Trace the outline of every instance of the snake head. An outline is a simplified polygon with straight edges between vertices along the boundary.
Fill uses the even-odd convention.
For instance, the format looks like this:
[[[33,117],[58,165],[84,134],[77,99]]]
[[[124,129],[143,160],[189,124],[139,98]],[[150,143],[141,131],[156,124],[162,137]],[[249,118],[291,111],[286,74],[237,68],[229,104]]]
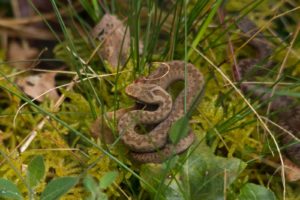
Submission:
[[[142,103],[151,104],[158,104],[165,100],[170,98],[170,95],[161,87],[155,84],[146,84],[138,82],[137,83],[133,83],[127,86],[125,90],[126,94],[137,101]]]

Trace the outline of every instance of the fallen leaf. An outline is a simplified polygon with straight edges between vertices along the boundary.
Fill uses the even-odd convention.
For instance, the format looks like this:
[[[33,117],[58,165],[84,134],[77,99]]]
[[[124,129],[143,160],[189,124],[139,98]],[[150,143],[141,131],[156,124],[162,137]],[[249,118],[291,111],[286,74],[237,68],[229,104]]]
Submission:
[[[101,116],[100,118],[99,116],[91,126],[90,130],[91,134],[94,138],[98,138],[106,144],[111,144],[113,143],[115,139],[114,138],[113,133],[106,120]]]
[[[98,137],[104,142],[107,144],[112,144],[115,140],[112,130],[108,123],[108,121],[112,121],[114,118],[115,116],[115,120],[118,121],[121,116],[130,111],[134,109],[134,107],[131,107],[127,108],[123,108],[118,110],[114,112],[108,112],[104,115],[106,115],[106,120],[103,116],[99,116],[92,125],[90,131],[92,135],[94,138],[98,138]],[[116,127],[113,128],[116,129]]]
[[[289,182],[293,182],[298,181],[300,180],[300,170],[299,166],[298,166],[288,159],[286,158],[284,158],[285,172],[286,178]]]
[[[47,97],[48,98],[52,100],[57,100],[59,96],[55,88],[55,77],[56,73],[39,73],[41,74],[32,75],[22,78],[21,78],[17,80],[17,84],[24,92],[24,93],[33,98],[37,98],[36,100],[40,102],[44,101]],[[44,93],[47,92],[47,94],[43,95],[42,94]],[[50,89],[54,89],[50,91],[49,92]]]
[[[37,15],[37,12],[34,10],[36,9],[40,11],[38,12],[45,13],[50,12],[54,9],[53,8],[50,1],[38,0],[32,0],[31,3],[29,1],[19,0],[18,1],[18,8],[20,13],[20,17],[25,17]],[[34,7],[32,6],[33,4],[34,6]]]
[[[130,47],[130,35],[129,28],[126,28],[120,20],[115,16],[109,14],[105,14],[102,18],[100,22],[93,28],[92,33],[93,37],[98,39],[102,43],[99,52],[100,57],[108,62],[111,66],[117,68],[119,59],[120,59],[120,65],[124,64],[128,56],[129,51]]]
[[[9,43],[7,58],[8,58],[8,61],[12,61],[11,65],[17,68],[18,69],[26,69],[32,66],[32,64],[36,61],[31,61],[36,58],[37,58],[39,53],[38,49],[30,47],[23,47],[18,43],[14,41],[13,41]]]

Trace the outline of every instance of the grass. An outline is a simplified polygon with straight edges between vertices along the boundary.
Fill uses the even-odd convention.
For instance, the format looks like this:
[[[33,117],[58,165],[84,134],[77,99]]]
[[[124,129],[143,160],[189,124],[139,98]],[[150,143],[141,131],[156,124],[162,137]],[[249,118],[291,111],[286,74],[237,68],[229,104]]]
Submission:
[[[233,2],[201,0],[189,2],[178,0],[168,5],[150,0],[144,1],[138,0],[130,2],[85,0],[64,4],[58,1],[51,0],[54,16],[51,20],[29,1],[40,19],[55,36],[57,42],[54,50],[55,58],[42,58],[41,61],[63,65],[65,69],[51,70],[57,72],[63,78],[56,81],[62,97],[55,102],[50,100],[39,103],[28,98],[15,84],[16,79],[39,69],[31,69],[20,71],[14,68],[15,61],[2,61],[0,73],[0,176],[0,191],[15,191],[10,195],[19,194],[25,199],[35,199],[41,196],[51,199],[63,195],[62,199],[175,199],[252,199],[251,191],[255,193],[257,199],[300,199],[298,192],[300,184],[288,182],[280,169],[283,163],[284,152],[280,152],[284,146],[277,142],[278,135],[273,125],[264,119],[276,120],[276,113],[267,110],[266,102],[253,99],[242,93],[233,78],[232,66],[243,57],[254,57],[255,51],[247,46],[248,41],[243,41],[234,22],[246,16],[252,19],[266,37],[273,50],[269,59],[277,64],[267,75],[253,80],[259,84],[269,83],[272,94],[299,97],[299,25],[297,21],[300,7],[293,0],[285,2],[269,1],[253,1]],[[176,156],[160,165],[149,164],[140,165],[128,159],[127,149],[121,143],[113,121],[110,128],[116,140],[112,145],[90,135],[91,124],[101,115],[103,124],[107,119],[107,112],[129,107],[133,103],[124,93],[125,87],[137,78],[148,74],[153,68],[152,63],[178,59],[191,62],[204,74],[206,82],[205,91],[198,106],[193,107],[190,125],[197,136],[197,140],[187,152],[180,156]],[[91,38],[91,28],[100,20],[104,13],[113,13],[126,24],[126,28],[131,34],[130,54],[124,66],[119,62],[116,70],[106,62],[100,59],[96,52],[100,45]],[[45,165],[45,169],[40,176],[34,175],[39,169],[38,165]],[[139,52],[139,43],[143,43],[143,54]],[[0,196],[2,198],[18,198],[14,196]],[[11,181],[17,190],[12,186],[5,188]],[[33,186],[29,180],[33,179],[37,182]],[[52,25],[55,20],[59,28]],[[29,141],[28,146],[23,145]]]

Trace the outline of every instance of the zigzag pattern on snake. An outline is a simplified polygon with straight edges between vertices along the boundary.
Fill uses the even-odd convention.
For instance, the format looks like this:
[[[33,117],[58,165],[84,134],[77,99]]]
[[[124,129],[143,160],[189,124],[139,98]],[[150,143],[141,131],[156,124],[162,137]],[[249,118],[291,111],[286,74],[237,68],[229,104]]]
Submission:
[[[188,135],[180,140],[178,144],[172,144],[168,139],[168,133],[172,124],[182,117],[184,114],[184,103],[186,103],[186,109],[190,108],[196,96],[203,88],[204,82],[202,74],[192,64],[181,61],[171,61],[169,62],[163,63],[153,72],[148,77],[140,78],[134,83],[130,84],[126,89],[126,93],[131,97],[146,104],[158,104],[159,108],[155,111],[135,110],[129,112],[120,117],[118,124],[118,130],[123,142],[131,151],[132,158],[141,162],[161,162],[173,154],[178,154],[186,150],[193,142],[195,137],[191,130]],[[172,101],[169,95],[164,91],[175,82],[185,80],[185,71],[187,80],[186,102],[184,101],[185,95],[184,90],[181,91],[172,106]],[[156,127],[148,133],[143,135],[136,132],[135,128],[139,123],[146,124],[150,124],[159,123]]]

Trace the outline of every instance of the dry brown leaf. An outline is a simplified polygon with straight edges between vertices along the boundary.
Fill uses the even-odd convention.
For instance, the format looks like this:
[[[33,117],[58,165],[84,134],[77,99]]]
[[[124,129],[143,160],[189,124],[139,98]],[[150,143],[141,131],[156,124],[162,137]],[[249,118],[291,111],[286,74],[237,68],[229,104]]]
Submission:
[[[25,0],[16,0],[14,4],[15,4],[15,8],[13,9],[16,16],[16,12],[18,13],[17,17],[24,17],[37,15],[37,13],[35,10],[36,9],[39,10],[40,13],[48,13],[53,11],[53,8],[50,1],[40,0],[31,0],[33,1],[30,3],[29,1]],[[35,8],[35,9],[33,8],[33,4]]]
[[[298,181],[300,180],[300,170],[299,166],[298,166],[288,159],[286,158],[284,158],[285,170],[286,178],[289,182],[293,182]]]
[[[98,137],[104,142],[107,144],[112,144],[115,140],[113,133],[111,129],[108,125],[106,120],[101,116],[99,117],[98,117],[92,125],[90,130],[92,135],[94,138],[98,138]],[[117,122],[119,118],[126,113],[134,109],[136,107],[130,107],[128,108],[123,108],[118,110],[114,113],[113,111],[111,112],[106,113],[107,119],[108,120],[112,120],[115,116]]]
[[[126,28],[120,20],[115,16],[109,14],[105,14],[102,18],[100,22],[95,26],[92,32],[93,37],[103,42],[101,47],[99,51],[99,54],[102,59],[107,60],[110,65],[116,68],[117,67],[119,58],[120,58],[120,65],[124,64],[128,56],[130,45],[130,35],[129,28]]]
[[[92,125],[90,130],[91,134],[94,138],[98,138],[106,144],[111,144],[115,141],[114,136],[112,131],[105,120],[101,117],[98,117]]]
[[[25,69],[31,67],[34,62],[33,59],[37,58],[39,53],[38,49],[30,47],[23,47],[18,43],[14,41],[13,41],[9,43],[8,56],[7,54],[8,60],[8,61],[12,61],[15,62],[10,64],[18,69]]]
[[[37,101],[41,102],[47,98],[51,99],[52,100],[57,100],[59,96],[56,90],[56,89],[49,91],[47,94],[43,95],[42,94],[46,92],[51,89],[55,88],[55,77],[56,73],[39,73],[41,74],[32,75],[22,78],[18,79],[17,82],[18,86],[24,91],[24,93],[33,98],[37,98],[38,97]],[[43,96],[39,97],[41,94]]]

